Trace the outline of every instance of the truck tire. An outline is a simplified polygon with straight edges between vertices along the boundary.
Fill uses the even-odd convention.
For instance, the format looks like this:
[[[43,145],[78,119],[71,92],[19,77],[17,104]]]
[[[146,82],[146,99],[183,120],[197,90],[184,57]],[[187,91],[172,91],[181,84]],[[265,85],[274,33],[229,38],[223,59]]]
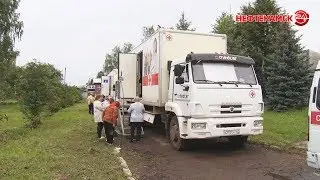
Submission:
[[[246,142],[247,142],[248,136],[232,136],[228,137],[229,140],[232,145],[232,146],[237,147],[243,147]]]
[[[174,149],[178,150],[179,151],[185,150],[186,146],[186,140],[182,139],[180,136],[179,126],[178,121],[176,116],[173,116],[170,122],[169,132],[170,142]]]

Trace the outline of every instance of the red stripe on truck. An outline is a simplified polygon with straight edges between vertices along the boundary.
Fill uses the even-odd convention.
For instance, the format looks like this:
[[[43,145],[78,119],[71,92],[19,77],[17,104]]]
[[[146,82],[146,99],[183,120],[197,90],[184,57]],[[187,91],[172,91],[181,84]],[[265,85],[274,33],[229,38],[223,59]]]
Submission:
[[[142,84],[143,86],[147,86],[148,84],[148,76],[144,76],[143,79],[143,83]]]
[[[159,75],[159,73],[155,73],[157,74],[154,74],[146,76],[143,77],[143,86],[149,86],[158,85],[159,83],[158,79]]]
[[[158,85],[158,73],[154,74],[152,74],[151,77],[152,81],[151,79],[151,85]]]
[[[320,125],[320,112],[311,112],[311,124]]]

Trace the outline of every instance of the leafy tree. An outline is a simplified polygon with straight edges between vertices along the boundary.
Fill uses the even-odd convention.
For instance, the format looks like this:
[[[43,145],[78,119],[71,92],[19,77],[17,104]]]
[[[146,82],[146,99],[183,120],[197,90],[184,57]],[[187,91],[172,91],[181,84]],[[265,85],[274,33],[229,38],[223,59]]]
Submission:
[[[103,71],[99,71],[97,75],[97,78],[101,78],[104,74],[104,72]]]
[[[127,42],[120,48],[119,46],[115,46],[112,50],[111,54],[107,54],[105,58],[104,68],[104,72],[109,73],[114,69],[116,69],[118,66],[118,54],[121,53],[127,53],[133,50],[133,45],[131,43]]]
[[[36,61],[36,60],[27,64],[21,68],[21,72],[19,76],[18,88],[19,96],[19,102],[21,106],[21,110],[25,116],[28,121],[28,127],[35,128],[41,124],[41,117],[54,113],[63,108],[68,107],[81,100],[81,93],[78,88],[69,86],[62,83],[62,72],[58,70],[51,64],[40,63]]]
[[[22,27],[23,29],[23,23],[19,19],[19,15],[16,11],[19,5],[20,0],[2,0],[0,3],[0,99],[4,100],[3,99],[11,95],[12,89],[12,82],[11,75],[14,74],[15,62],[18,52],[14,48],[14,44],[16,40],[21,38],[23,32]]]
[[[113,69],[117,68],[118,56],[119,53],[121,53],[121,48],[119,46],[115,46],[112,50],[111,54],[107,54],[105,59],[104,70],[107,74],[110,73]]]
[[[227,52],[231,53],[232,54],[236,51],[235,49],[237,45],[235,42],[235,34],[234,36],[236,26],[235,22],[233,19],[232,15],[225,12],[223,12],[222,15],[217,18],[215,24],[211,25],[213,30],[211,32],[219,34],[226,34],[227,36]]]
[[[189,22],[185,17],[185,13],[183,11],[181,14],[181,19],[180,17],[178,24],[177,22],[176,27],[178,30],[190,31],[194,31],[197,29],[193,28],[190,28],[191,24],[192,24],[190,20]]]
[[[146,40],[157,31],[155,30],[153,25],[151,26],[147,26],[143,27],[143,37],[142,42]]]
[[[78,87],[78,88],[81,93],[85,91],[86,91],[86,86],[82,86]]]
[[[51,64],[42,64],[36,61],[31,62],[22,68],[22,72],[21,79],[19,85],[19,90],[21,109],[23,113],[27,119],[29,123],[27,125],[32,128],[36,128],[37,126],[41,124],[41,118],[49,101],[48,100],[49,97],[53,97],[55,91],[51,87],[61,82],[62,77],[62,73],[54,68]]]
[[[132,44],[127,42],[128,43],[124,43],[123,48],[122,46],[121,52],[126,53],[130,52],[131,50],[132,52],[133,46]]]
[[[212,32],[220,34],[224,34],[231,33],[233,32],[235,27],[235,23],[233,19],[232,15],[225,12],[223,12],[216,20],[215,24],[211,25],[213,29]]]
[[[311,80],[310,72],[309,67],[309,58],[308,53],[306,53],[299,43],[301,37],[296,37],[296,31],[288,24],[281,24],[280,30],[275,38],[273,49],[273,53],[269,54],[266,62],[267,88],[266,90],[268,102],[267,100],[268,105],[272,110],[279,111],[284,111],[293,108],[298,107],[302,107],[306,105],[308,100],[309,88]]]

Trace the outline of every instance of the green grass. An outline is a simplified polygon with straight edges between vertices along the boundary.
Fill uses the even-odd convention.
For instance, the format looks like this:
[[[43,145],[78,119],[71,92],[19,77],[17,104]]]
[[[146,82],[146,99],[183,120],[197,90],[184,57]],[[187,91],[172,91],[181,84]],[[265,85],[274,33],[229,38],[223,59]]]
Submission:
[[[0,105],[5,105],[15,104],[19,103],[15,100],[6,100],[4,101],[0,101]]]
[[[280,113],[269,111],[264,112],[264,131],[262,135],[254,136],[250,137],[251,142],[272,146],[276,146],[281,149],[288,149],[293,148],[295,143],[306,140],[308,123],[307,120],[307,108],[300,110],[294,110],[286,112]]]
[[[43,124],[39,128],[31,130],[24,127],[24,121],[17,105],[13,105],[0,106],[0,114],[6,113],[9,118],[9,121],[0,121],[0,179],[113,179],[117,180],[125,179],[117,159],[111,152],[112,149],[96,139],[96,126],[91,117],[87,112],[87,105],[79,104],[63,110],[48,118],[43,120]]]

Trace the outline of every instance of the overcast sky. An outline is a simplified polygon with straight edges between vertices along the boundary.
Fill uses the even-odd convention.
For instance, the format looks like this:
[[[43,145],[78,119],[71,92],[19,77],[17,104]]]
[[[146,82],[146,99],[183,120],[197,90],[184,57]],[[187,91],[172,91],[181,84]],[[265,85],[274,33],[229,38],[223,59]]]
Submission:
[[[16,48],[20,51],[20,55],[17,60],[17,65],[23,65],[34,58],[42,62],[47,62],[53,64],[57,68],[61,70],[67,69],[67,83],[74,85],[82,85],[86,83],[90,77],[96,76],[97,72],[102,69],[104,60],[105,54],[110,52],[115,45],[120,45],[128,41],[136,45],[140,44],[143,26],[152,24],[167,27],[173,26],[178,20],[182,11],[184,11],[186,15],[192,22],[197,31],[204,32],[209,32],[211,29],[211,25],[220,14],[224,11],[229,12],[231,7],[231,12],[235,14],[240,11],[240,6],[245,3],[250,2],[250,0],[224,0],[220,1],[210,0],[101,0],[22,0],[18,11],[21,13],[21,19],[24,23],[24,32],[22,40],[16,44]],[[310,15],[310,20],[307,25],[297,28],[302,36],[302,43],[307,48],[320,52],[320,1],[316,0],[279,0],[278,4],[283,7],[291,14],[300,9],[307,11]]]

